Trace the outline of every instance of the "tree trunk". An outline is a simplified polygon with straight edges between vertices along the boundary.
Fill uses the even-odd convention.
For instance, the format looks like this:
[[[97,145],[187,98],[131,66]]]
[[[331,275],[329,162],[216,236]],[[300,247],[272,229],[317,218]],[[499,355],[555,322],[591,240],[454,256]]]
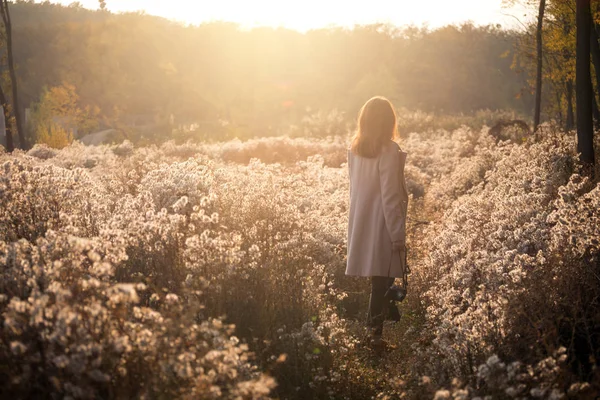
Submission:
[[[576,104],[577,126],[577,150],[580,155],[580,160],[584,166],[586,172],[591,174],[593,171],[594,160],[593,129],[592,110],[593,106],[593,90],[591,80],[590,55],[591,15],[590,4],[590,0],[576,0],[576,24],[577,28],[576,55]]]
[[[555,89],[554,91],[556,99],[557,109],[557,114],[556,118],[558,118],[559,124],[559,125],[563,125],[564,120],[563,116],[562,103],[563,90]]]
[[[595,25],[592,20],[593,25],[590,30],[591,33],[590,38],[591,54],[593,63],[595,70],[595,76],[597,87],[600,91],[600,44],[599,46],[597,31]]]
[[[0,0],[0,14],[1,14],[5,30],[6,37],[7,55],[9,72],[11,84],[12,94],[13,114],[15,118],[15,122],[17,133],[19,137],[20,145],[22,149],[28,149],[28,144],[26,139],[21,117],[18,99],[18,91],[16,73],[14,64],[12,36],[12,27],[8,0]]]
[[[600,125],[600,110],[598,109],[598,105],[595,94],[593,92],[592,99],[592,106],[593,116],[594,126],[596,130],[600,129],[599,123]]]
[[[568,80],[566,84],[567,109],[566,126],[566,131],[570,131],[574,129],[575,121],[573,105],[573,80]]]
[[[14,149],[14,145],[12,133],[12,129],[10,125],[10,112],[8,107],[7,109],[7,105],[5,101],[2,103],[4,118],[5,126],[6,148],[7,152],[11,153]],[[4,95],[2,92],[2,97],[4,97]]]
[[[600,46],[598,40],[597,27],[592,19],[591,25],[592,23],[591,30],[590,41],[592,61],[594,66],[595,77],[596,83],[596,91],[600,96]],[[600,112],[598,109],[598,100],[595,95],[593,96],[594,102],[594,117],[596,124],[596,129],[600,131]]]
[[[542,63],[543,57],[542,34],[542,29],[546,0],[540,0],[537,26],[536,33],[537,55],[536,89],[535,96],[535,100],[534,123],[533,130],[536,131],[540,122],[541,110],[542,88]]]
[[[11,119],[11,115],[10,111],[11,109],[10,105],[7,100],[3,90],[0,85],[0,105],[2,105],[3,110],[3,114],[5,124],[6,144],[6,148],[8,152],[12,152],[14,149],[13,135],[12,128]]]

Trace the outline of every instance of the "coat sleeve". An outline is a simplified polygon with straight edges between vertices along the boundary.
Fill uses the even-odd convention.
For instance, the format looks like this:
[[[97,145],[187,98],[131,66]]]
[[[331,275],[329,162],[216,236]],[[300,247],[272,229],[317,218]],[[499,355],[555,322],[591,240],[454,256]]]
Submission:
[[[394,144],[393,149],[384,149],[379,162],[379,170],[380,184],[385,222],[392,242],[400,246],[404,246],[406,241],[405,226],[405,217],[402,211],[402,203],[401,170],[402,166],[400,154],[398,146]]]

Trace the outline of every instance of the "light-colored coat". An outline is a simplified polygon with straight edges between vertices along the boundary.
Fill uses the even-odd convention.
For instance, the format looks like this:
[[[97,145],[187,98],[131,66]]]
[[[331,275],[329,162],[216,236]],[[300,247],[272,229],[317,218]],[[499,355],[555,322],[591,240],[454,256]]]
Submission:
[[[393,250],[392,242],[398,242],[403,250],[406,242],[406,222],[408,198],[404,175],[404,170],[407,154],[401,151],[395,142],[391,141],[382,148],[378,158],[365,158],[348,151],[348,163],[350,183],[350,206],[348,232],[347,259],[346,275],[361,276],[379,276],[402,277],[405,267],[405,251]]]

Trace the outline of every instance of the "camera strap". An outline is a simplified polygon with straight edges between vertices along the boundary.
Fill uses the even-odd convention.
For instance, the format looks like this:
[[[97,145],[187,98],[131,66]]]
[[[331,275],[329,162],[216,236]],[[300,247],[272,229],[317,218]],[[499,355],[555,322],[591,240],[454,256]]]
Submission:
[[[410,272],[409,265],[408,267],[407,253],[406,246],[405,249],[405,262],[403,270],[403,278],[402,276],[403,281],[403,285],[406,290],[408,289],[408,275]]]
[[[403,286],[407,291],[408,287],[408,275],[410,272],[408,265],[407,254],[407,250],[405,245],[405,249],[404,254],[405,254],[404,267],[402,273],[403,271],[402,278],[402,284]],[[388,271],[388,278],[390,277],[391,273],[391,267],[392,263],[390,259],[390,261]]]

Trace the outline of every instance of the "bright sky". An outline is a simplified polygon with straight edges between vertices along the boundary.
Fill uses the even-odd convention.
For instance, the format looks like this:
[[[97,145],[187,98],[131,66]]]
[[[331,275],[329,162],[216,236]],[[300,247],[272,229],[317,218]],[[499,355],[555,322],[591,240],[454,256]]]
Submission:
[[[245,27],[265,25],[270,26],[281,26],[302,31],[332,25],[348,26],[378,22],[387,22],[396,25],[413,24],[419,26],[426,24],[431,28],[470,20],[477,24],[499,23],[506,27],[517,28],[519,24],[514,17],[524,21],[524,10],[516,8],[508,9],[501,6],[503,0],[328,0],[106,0],[107,8],[113,12],[143,10],[148,14],[157,15],[176,20],[194,24],[215,20],[230,21],[238,23]],[[98,0],[79,0],[84,7],[97,8]],[[69,4],[73,0],[59,0],[60,3]]]

